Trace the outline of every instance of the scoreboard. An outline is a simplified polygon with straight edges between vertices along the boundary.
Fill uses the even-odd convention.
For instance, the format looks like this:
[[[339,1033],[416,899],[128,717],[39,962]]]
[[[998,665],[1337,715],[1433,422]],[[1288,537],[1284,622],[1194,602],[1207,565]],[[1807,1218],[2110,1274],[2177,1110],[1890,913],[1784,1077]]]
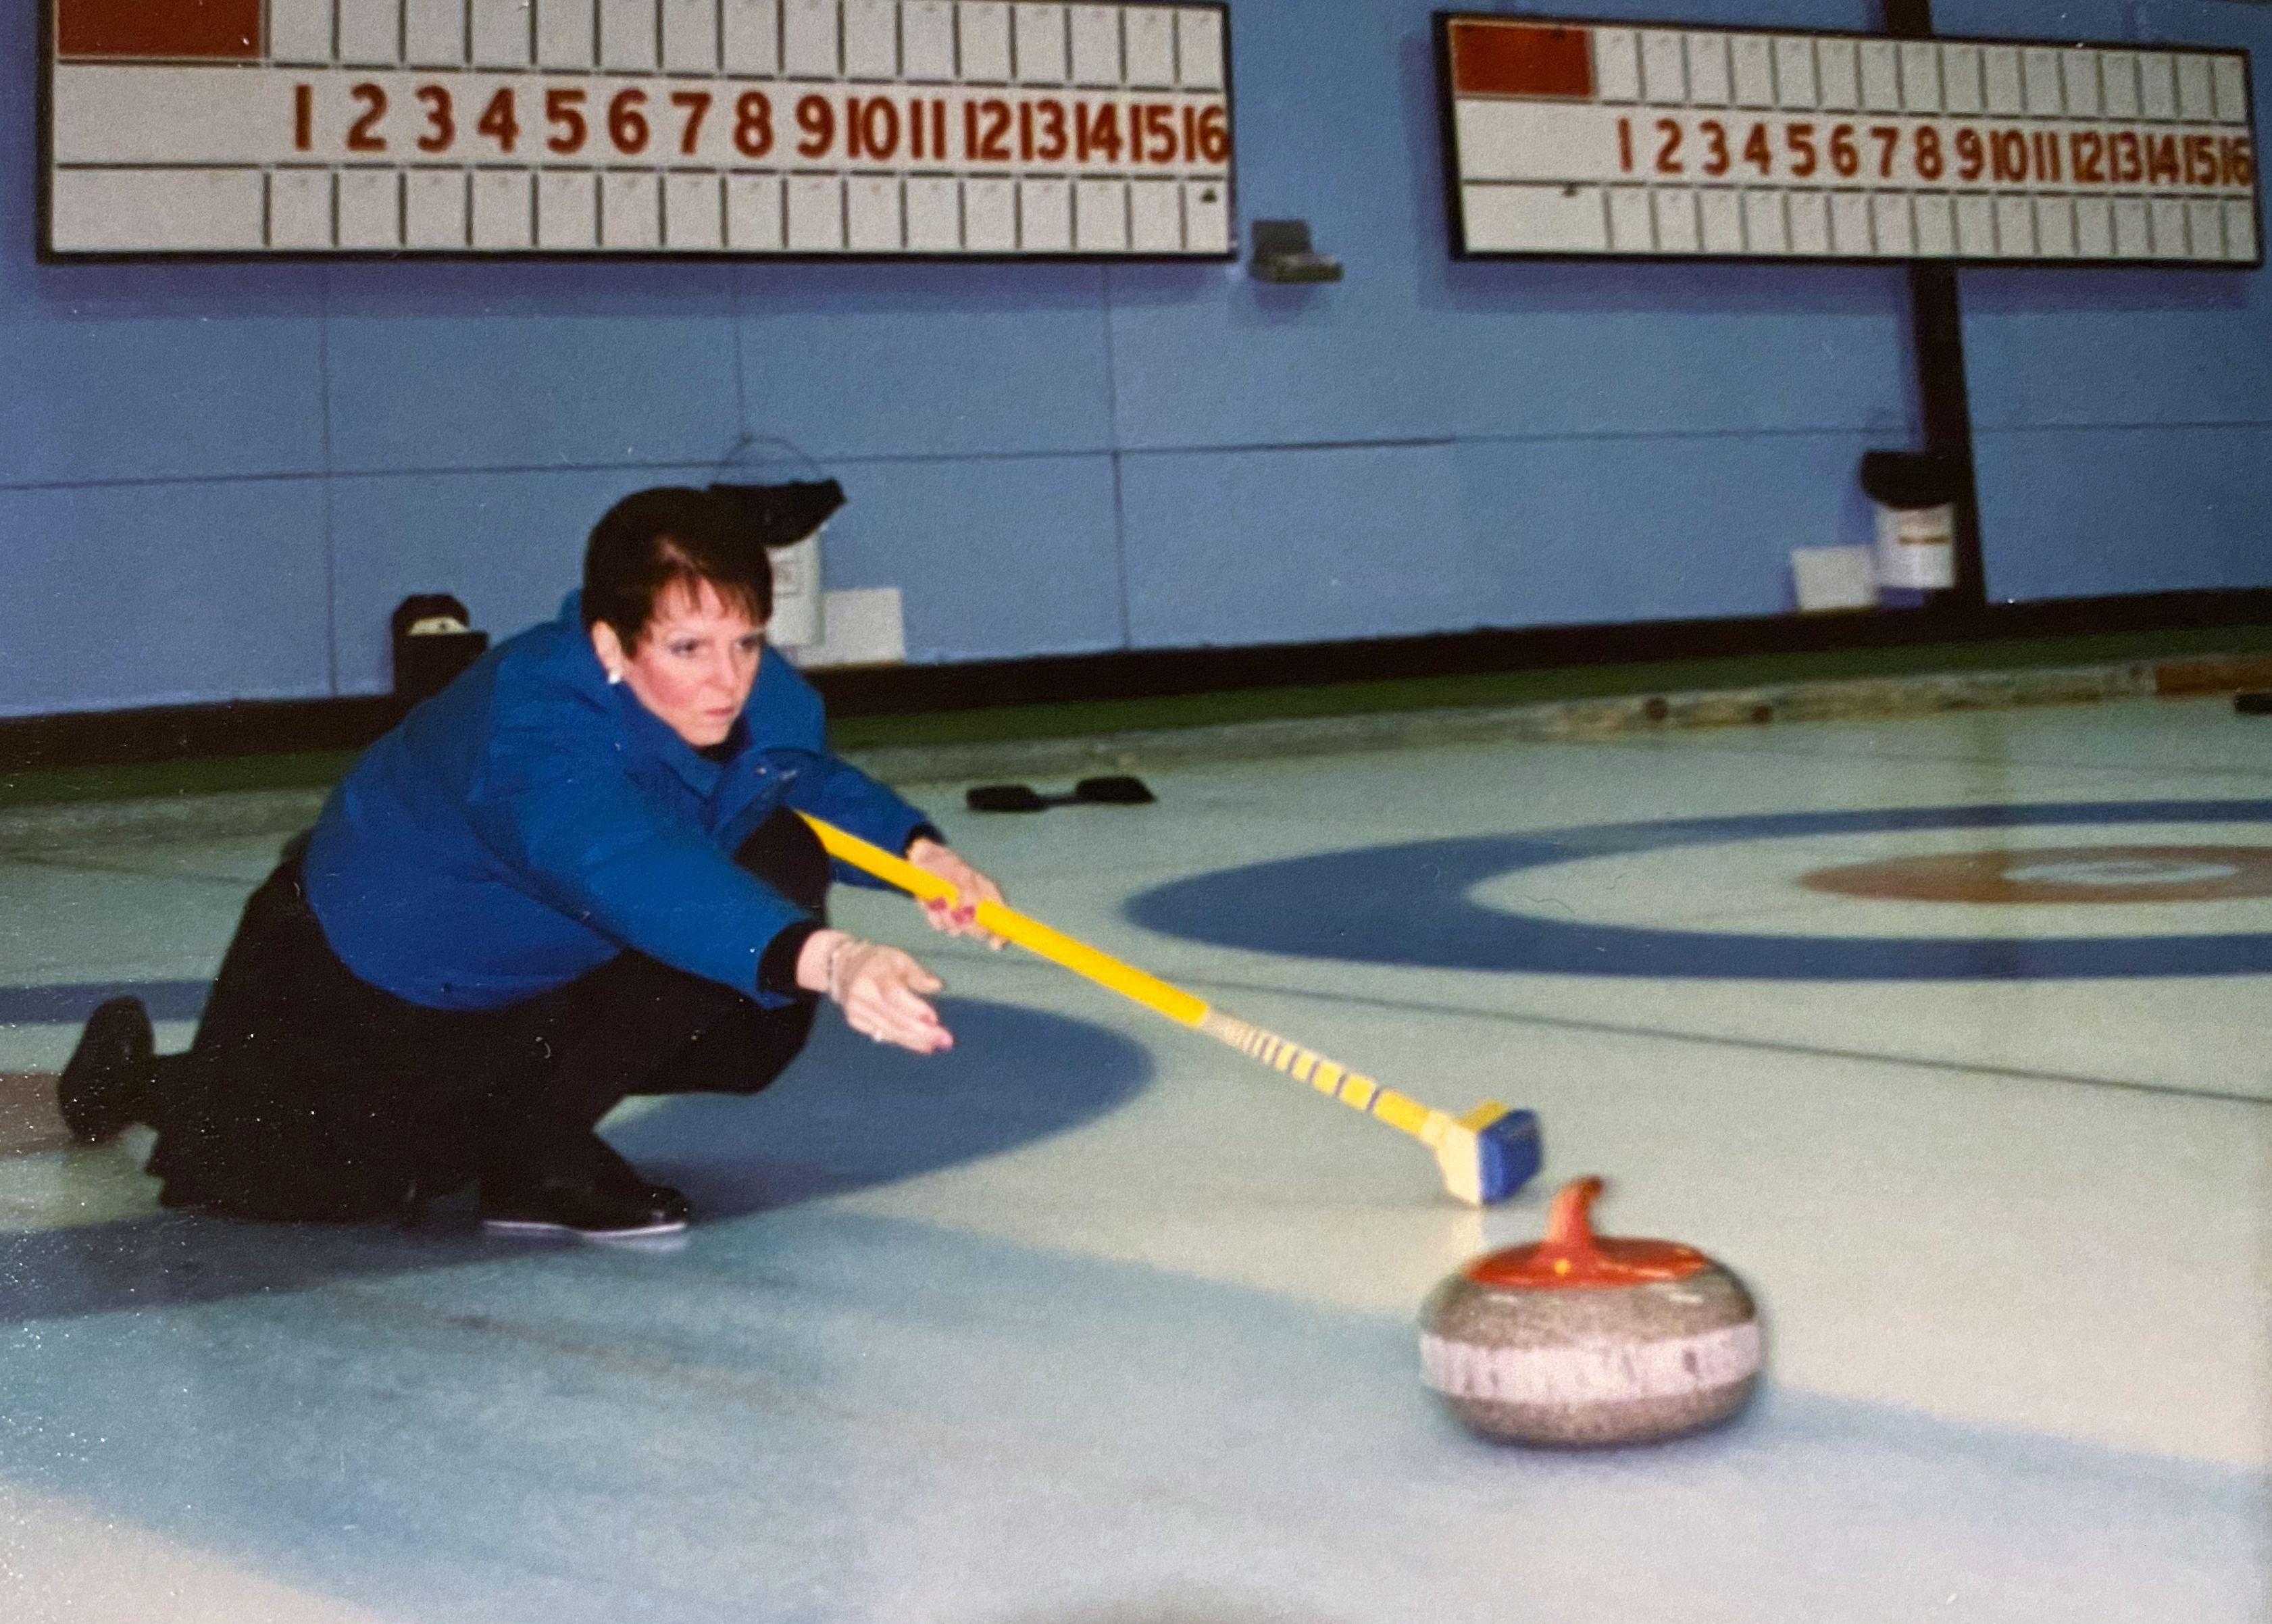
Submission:
[[[1437,35],[1456,252],[1473,257],[1573,255],[2260,266],[2263,258],[2247,57],[2242,51],[1620,25],[1441,13]]]
[[[1220,4],[1073,4],[1030,0],[49,0],[42,247],[49,255],[602,253],[1225,258],[1232,253],[1232,137],[1227,9]]]

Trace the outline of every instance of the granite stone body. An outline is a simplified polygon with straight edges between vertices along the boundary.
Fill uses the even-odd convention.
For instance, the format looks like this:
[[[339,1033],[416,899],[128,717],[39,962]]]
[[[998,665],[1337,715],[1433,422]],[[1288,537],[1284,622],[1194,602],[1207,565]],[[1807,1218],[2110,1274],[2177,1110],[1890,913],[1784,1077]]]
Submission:
[[[1420,1361],[1428,1381],[1476,1432],[1529,1445],[1628,1445],[1692,1432],[1737,1413],[1760,1382],[1759,1310],[1739,1280],[1694,1248],[1672,1241],[1594,1236],[1590,1215],[1603,1179],[1588,1177],[1566,1183],[1547,1209],[1547,1234],[1538,1243],[1475,1258],[1433,1291],[1420,1315]]]
[[[1705,1259],[1700,1268],[1681,1278],[1624,1285],[1528,1288],[1480,1282],[1463,1269],[1440,1283],[1424,1308],[1422,1347],[1424,1378],[1474,1430],[1501,1440],[1549,1445],[1613,1445],[1656,1440],[1700,1429],[1733,1416],[1758,1386],[1764,1352],[1756,1308],[1745,1286],[1727,1269]]]

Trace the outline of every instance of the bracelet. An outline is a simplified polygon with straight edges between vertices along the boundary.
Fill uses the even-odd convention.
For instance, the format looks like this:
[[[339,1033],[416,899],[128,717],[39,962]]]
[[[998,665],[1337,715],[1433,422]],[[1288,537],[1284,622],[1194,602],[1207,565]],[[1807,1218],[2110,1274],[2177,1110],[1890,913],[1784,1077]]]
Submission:
[[[827,998],[841,1005],[842,998],[837,982],[839,966],[847,949],[855,945],[856,939],[847,933],[841,936],[838,941],[832,948],[824,972],[824,981]]]

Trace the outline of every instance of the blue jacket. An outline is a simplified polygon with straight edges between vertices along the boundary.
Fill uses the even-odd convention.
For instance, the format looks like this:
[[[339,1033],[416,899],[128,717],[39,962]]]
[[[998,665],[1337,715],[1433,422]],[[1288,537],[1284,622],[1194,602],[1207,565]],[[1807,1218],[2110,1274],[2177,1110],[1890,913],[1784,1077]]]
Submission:
[[[697,752],[622,685],[608,685],[571,594],[559,617],[506,640],[374,745],[327,800],[304,858],[308,899],[334,952],[362,979],[409,1001],[442,1009],[488,1008],[519,1001],[565,984],[630,947],[776,1007],[787,1000],[758,986],[759,959],[776,934],[809,916],[731,859],[739,842],[782,805],[814,812],[896,853],[926,819],[916,807],[826,752],[822,700],[798,672],[769,647],[723,766]]]

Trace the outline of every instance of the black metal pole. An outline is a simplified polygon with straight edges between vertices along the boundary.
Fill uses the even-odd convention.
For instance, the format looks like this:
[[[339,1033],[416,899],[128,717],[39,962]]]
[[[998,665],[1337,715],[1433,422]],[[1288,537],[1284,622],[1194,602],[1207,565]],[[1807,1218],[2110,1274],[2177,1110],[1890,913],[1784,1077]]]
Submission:
[[[1962,308],[1954,266],[1916,259],[1907,266],[1912,348],[1920,401],[1925,451],[1944,460],[1956,475],[1954,521],[1954,584],[1937,607],[1954,618],[1969,617],[1986,610],[1985,585],[1968,387],[1962,343]],[[1885,32],[1899,38],[1929,38],[1934,34],[1931,0],[1883,0]]]

